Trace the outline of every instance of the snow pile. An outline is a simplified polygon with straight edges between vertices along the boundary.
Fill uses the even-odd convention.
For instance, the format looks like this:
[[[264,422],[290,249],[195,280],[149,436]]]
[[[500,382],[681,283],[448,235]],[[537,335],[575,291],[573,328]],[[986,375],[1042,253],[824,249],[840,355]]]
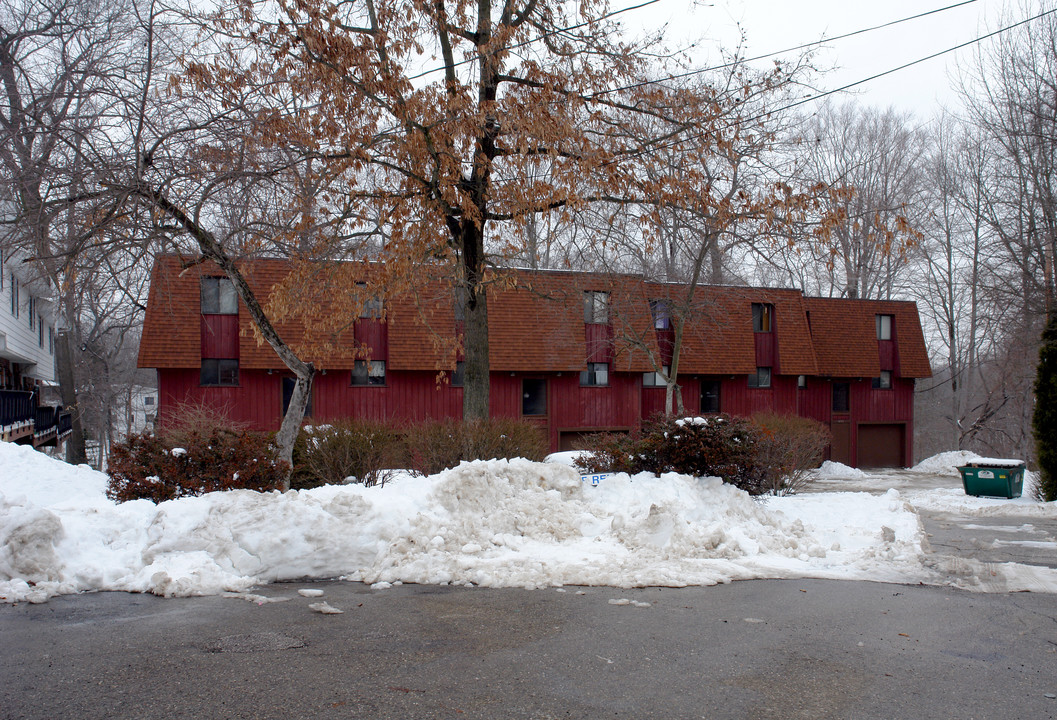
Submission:
[[[910,469],[913,472],[942,475],[961,478],[957,468],[979,459],[978,455],[970,451],[959,450],[943,452],[921,461]]]
[[[827,460],[813,473],[815,478],[822,480],[857,479],[866,479],[868,474],[858,469],[850,467],[841,463]]]
[[[458,583],[498,587],[540,587],[573,584],[622,586],[710,584],[761,577],[815,577],[928,582],[918,518],[896,490],[880,496],[845,493],[756,500],[717,479],[613,475],[596,487],[581,484],[578,473],[565,466],[517,460],[467,463],[429,478],[402,477],[382,487],[334,486],[289,493],[225,492],[153,505],[145,500],[116,505],[104,498],[105,476],[82,467],[76,469],[27,449],[0,442],[0,598],[39,601],[56,594],[92,590],[121,590],[183,596],[244,591],[254,585],[284,579],[341,576],[383,586],[393,582]]]

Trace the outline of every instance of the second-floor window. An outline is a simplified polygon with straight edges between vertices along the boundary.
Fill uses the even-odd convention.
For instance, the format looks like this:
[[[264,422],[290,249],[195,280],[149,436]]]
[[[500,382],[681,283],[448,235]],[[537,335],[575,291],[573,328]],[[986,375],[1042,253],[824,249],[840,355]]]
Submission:
[[[892,389],[892,371],[882,370],[879,375],[880,376],[872,379],[872,387],[875,389]]]
[[[19,289],[17,280],[12,273],[10,277],[11,295],[11,304],[10,306],[12,315],[17,318],[19,315]]]
[[[877,337],[878,340],[892,340],[893,315],[882,315],[880,314],[875,316]]]
[[[231,281],[225,277],[204,277],[201,281],[201,314],[238,314],[237,294]]]
[[[660,330],[667,330],[671,328],[670,316],[667,301],[658,299],[650,301],[651,314],[653,319],[654,328]]]
[[[585,291],[583,295],[584,315],[584,322],[592,324],[608,324],[609,320],[609,293],[598,291]]]
[[[753,328],[754,332],[761,333],[768,333],[773,331],[773,321],[774,309],[772,304],[766,303],[752,303]]]
[[[380,296],[376,295],[368,295],[367,283],[357,282],[357,294],[362,304],[359,317],[363,319],[381,319],[383,311],[383,302]]]

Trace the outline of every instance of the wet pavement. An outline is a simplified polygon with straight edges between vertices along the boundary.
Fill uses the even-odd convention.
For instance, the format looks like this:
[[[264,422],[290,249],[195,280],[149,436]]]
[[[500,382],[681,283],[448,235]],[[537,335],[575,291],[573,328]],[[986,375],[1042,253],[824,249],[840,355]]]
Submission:
[[[1007,563],[1057,570],[1057,515],[1027,497],[1012,499],[987,499],[977,502],[965,495],[959,478],[904,470],[871,473],[870,479],[829,479],[816,481],[807,488],[807,492],[864,492],[881,495],[894,488],[916,508],[927,536],[933,567],[942,570],[946,568],[954,577],[967,573],[965,562],[983,564],[988,571],[979,574],[982,579],[998,578],[994,591],[1008,590],[1002,579],[1001,566]],[[936,490],[946,490],[951,502],[950,509],[942,509],[943,495]]]

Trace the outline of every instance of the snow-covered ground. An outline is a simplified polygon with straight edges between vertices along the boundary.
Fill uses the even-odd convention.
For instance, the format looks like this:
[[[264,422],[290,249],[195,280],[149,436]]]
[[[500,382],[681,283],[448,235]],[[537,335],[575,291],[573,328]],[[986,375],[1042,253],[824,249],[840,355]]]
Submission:
[[[614,474],[593,487],[562,462],[536,463],[523,460],[473,462],[428,478],[401,476],[383,487],[335,486],[283,493],[228,492],[155,504],[143,500],[117,505],[105,499],[106,476],[84,467],[72,467],[25,447],[0,442],[0,600],[37,602],[58,594],[97,590],[120,590],[176,596],[243,592],[256,585],[287,579],[342,577],[384,588],[399,582],[538,588],[568,585],[647,586],[707,585],[742,579],[805,577],[979,586],[963,573],[955,580],[935,567],[916,507],[954,507],[969,517],[1001,514],[1057,517],[1057,504],[967,498],[946,463],[965,458],[943,457],[897,475],[871,474],[829,463],[819,471],[818,492],[756,500],[714,478]],[[1031,589],[1057,592],[1057,570],[1032,568]],[[950,478],[950,486],[935,488],[937,473]],[[915,472],[932,483],[913,483]]]

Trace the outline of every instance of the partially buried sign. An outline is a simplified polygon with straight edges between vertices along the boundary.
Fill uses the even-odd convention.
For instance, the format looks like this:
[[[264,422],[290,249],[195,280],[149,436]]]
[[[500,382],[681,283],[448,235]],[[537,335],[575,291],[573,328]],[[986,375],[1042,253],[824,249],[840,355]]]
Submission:
[[[604,479],[608,478],[612,473],[602,473],[600,474],[587,474],[581,475],[581,480],[584,484],[589,482],[592,486],[597,486]]]

